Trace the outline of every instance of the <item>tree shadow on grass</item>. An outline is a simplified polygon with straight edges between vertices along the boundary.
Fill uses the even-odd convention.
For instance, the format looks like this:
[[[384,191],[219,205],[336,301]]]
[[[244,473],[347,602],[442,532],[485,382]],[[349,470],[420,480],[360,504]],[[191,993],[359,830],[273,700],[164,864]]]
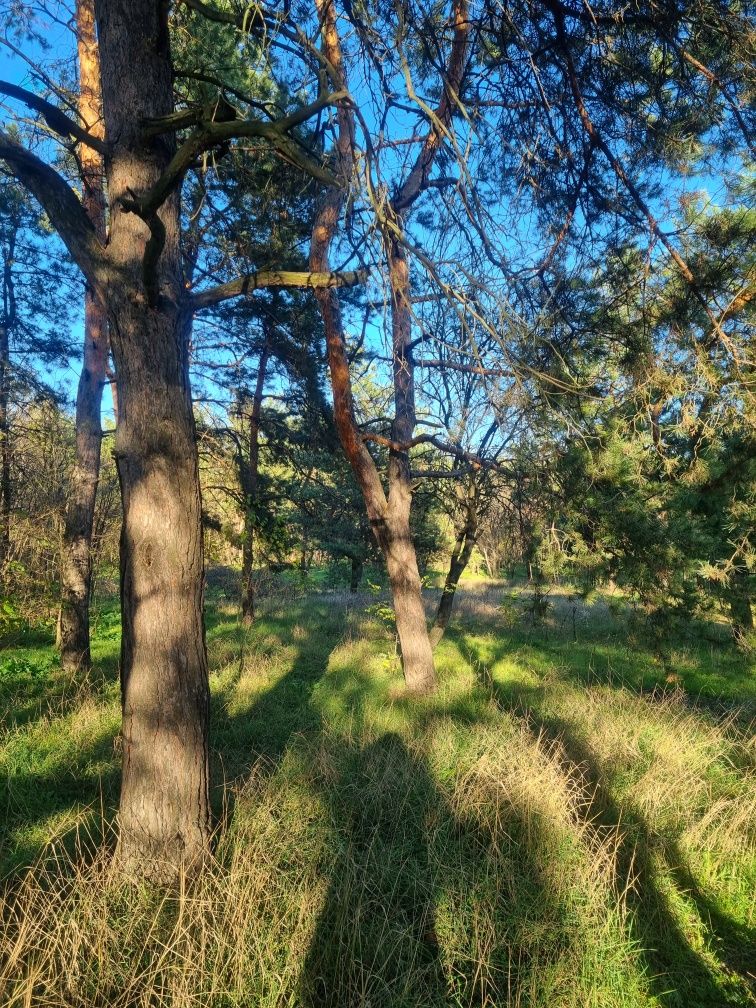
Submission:
[[[237,632],[237,669],[211,701],[211,721],[213,800],[213,814],[223,821],[229,822],[233,811],[235,790],[232,783],[245,778],[253,765],[261,761],[271,770],[278,765],[293,735],[317,733],[322,721],[311,703],[313,690],[326,673],[331,653],[340,641],[342,628],[336,614],[317,609],[297,625],[296,650],[290,666],[275,683],[247,706],[242,705],[236,713],[229,714],[240,678],[250,670],[254,673],[258,656],[261,663],[269,657],[266,647],[258,651],[255,644],[259,642],[258,629],[254,624],[249,631],[239,625]],[[261,633],[266,640],[273,636],[283,641],[292,636],[291,622],[282,617],[266,616]]]
[[[534,823],[526,824],[516,808],[507,809],[505,828],[495,836],[486,821],[454,810],[432,777],[421,754],[410,748],[397,733],[387,732],[362,749],[346,744],[331,756],[339,769],[339,779],[328,789],[337,853],[325,902],[305,960],[296,1002],[304,1008],[369,1008],[443,1008],[450,1005],[499,1005],[527,1003],[527,993],[539,987],[538,971],[544,960],[543,935],[548,934],[548,957],[568,953],[569,927],[567,912],[551,894],[528,847],[535,842]]]
[[[41,773],[28,768],[39,762],[50,764],[50,757],[34,750],[37,744],[30,740],[28,752],[19,741],[18,756],[8,755],[6,772],[0,783],[3,820],[0,830],[0,879],[32,864],[43,852],[57,821],[69,812],[73,820],[79,807],[92,809],[86,820],[92,846],[109,836],[117,805],[120,782],[120,762],[114,755],[114,733],[109,727],[65,762]],[[226,793],[225,779],[242,777],[257,760],[279,761],[292,734],[318,729],[319,720],[309,703],[312,690],[326,670],[330,653],[339,638],[338,619],[324,619],[325,614],[314,611],[300,628],[296,654],[289,670],[249,708],[229,717],[223,702],[233,688],[233,679],[211,701],[211,771],[213,810],[216,817],[233,809],[233,788]],[[47,693],[27,699],[28,707],[18,712],[23,722],[28,724],[50,716],[65,716],[79,705],[82,698],[98,698],[118,681],[118,658],[111,656],[97,664],[87,683],[71,684],[66,689],[46,681]],[[292,630],[284,619],[268,618],[267,634],[276,633],[285,640]],[[59,840],[72,851],[78,839],[76,829],[63,830]],[[229,618],[211,613],[208,620],[211,629]],[[231,625],[230,631],[239,640],[238,627]],[[50,830],[41,828],[49,820]]]
[[[70,854],[96,848],[107,838],[120,784],[120,767],[113,765],[113,736],[109,729],[86,747],[78,750],[74,764],[56,768],[46,773],[37,773],[26,770],[11,770],[0,783],[0,797],[5,813],[0,836],[0,879],[5,879],[32,865],[43,854],[53,835]],[[60,817],[67,821],[69,816],[71,820],[84,821],[83,833],[71,825],[55,824]]]
[[[305,961],[300,993],[301,1005],[316,1008],[379,1005],[389,1007],[448,1004],[435,927],[434,896],[423,824],[437,797],[425,768],[408,751],[398,736],[388,733],[363,750],[343,750],[337,757],[342,778],[330,796],[339,852],[332,871],[329,892]]]
[[[544,715],[527,702],[528,689],[506,690],[479,664],[481,685],[502,710],[522,720],[534,737],[544,737],[558,744],[565,773],[585,783],[590,799],[581,818],[593,831],[602,827],[618,831],[620,839],[616,852],[616,892],[627,894],[631,934],[641,954],[652,991],[663,1004],[680,1008],[722,1008],[723,1004],[744,1005],[752,1003],[756,991],[753,982],[755,934],[728,917],[706,897],[692,875],[676,840],[656,833],[638,809],[628,802],[617,803],[595,753],[564,719]],[[683,895],[693,902],[700,917],[708,929],[722,970],[718,977],[704,957],[694,949],[671,906],[662,878],[665,873]],[[533,700],[542,690],[530,687]]]

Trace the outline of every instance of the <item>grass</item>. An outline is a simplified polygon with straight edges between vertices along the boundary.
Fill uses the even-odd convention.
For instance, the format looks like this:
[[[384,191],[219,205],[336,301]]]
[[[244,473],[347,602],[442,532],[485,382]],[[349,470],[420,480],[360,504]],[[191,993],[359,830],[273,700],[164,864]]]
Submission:
[[[11,705],[0,730],[0,783],[7,815],[1,853],[6,883],[0,918],[0,1002],[9,1005],[328,1008],[444,1006],[720,1008],[753,1004],[756,788],[749,711],[754,671],[743,656],[694,634],[678,637],[662,652],[602,602],[573,612],[570,596],[556,597],[544,624],[533,627],[525,617],[522,598],[493,585],[466,587],[455,619],[437,654],[442,687],[435,697],[411,700],[403,693],[392,638],[384,624],[342,595],[314,596],[283,607],[270,603],[248,632],[222,598],[209,608],[207,638],[212,671],[213,804],[220,823],[216,861],[199,882],[173,893],[120,883],[109,875],[107,853],[118,778],[117,618],[112,608],[102,612],[94,642],[98,668],[85,683],[66,683],[39,634],[4,652],[0,686]]]

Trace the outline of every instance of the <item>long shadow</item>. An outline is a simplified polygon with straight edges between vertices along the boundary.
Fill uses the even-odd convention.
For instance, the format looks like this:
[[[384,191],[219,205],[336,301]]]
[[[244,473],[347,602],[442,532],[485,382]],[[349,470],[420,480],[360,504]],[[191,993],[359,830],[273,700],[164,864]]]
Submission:
[[[550,616],[542,625],[528,628],[523,625],[521,612],[517,608],[515,624],[492,626],[491,619],[466,618],[464,627],[451,625],[449,639],[460,641],[471,631],[489,635],[496,628],[500,642],[496,650],[496,660],[511,656],[514,650],[526,661],[538,667],[544,658],[566,678],[578,684],[624,685],[632,689],[645,691],[664,686],[671,680],[683,684],[697,707],[706,707],[714,713],[734,714],[740,723],[748,724],[756,714],[756,692],[749,660],[725,636],[722,640],[704,639],[699,623],[677,628],[663,646],[649,628],[630,631],[627,614],[611,618],[611,625],[599,618],[595,622],[583,611],[577,632],[570,618],[561,621]],[[671,647],[683,649],[671,658]]]
[[[728,918],[705,897],[687,867],[677,843],[654,832],[639,810],[629,803],[617,804],[594,752],[575,732],[573,726],[563,719],[545,716],[526,702],[527,691],[520,690],[519,696],[503,689],[485,670],[480,670],[481,685],[502,709],[520,719],[534,736],[544,736],[558,744],[566,773],[585,782],[590,799],[581,815],[585,824],[617,830],[620,836],[616,858],[616,890],[628,894],[631,933],[643,958],[653,994],[664,1004],[686,1008],[722,1008],[722,1004],[745,1005],[756,992],[753,982],[755,933]],[[703,921],[708,925],[724,972],[736,981],[730,996],[702,956],[691,945],[660,886],[658,861],[664,865],[681,892],[693,900]]]
[[[300,991],[301,1004],[313,1008],[378,1005],[394,1008],[413,1005],[446,1006],[446,984],[439,957],[434,910],[434,891],[422,823],[438,799],[431,780],[423,765],[411,755],[398,736],[388,733],[362,751],[347,750],[338,755],[342,778],[331,796],[339,850],[325,904],[305,962]]]
[[[305,960],[296,1003],[305,1008],[366,1008],[378,1005],[387,1008],[443,1008],[450,1005],[498,1005],[526,1003],[526,992],[538,985],[537,969],[545,950],[532,944],[548,931],[548,956],[566,953],[569,939],[568,913],[550,893],[528,846],[538,842],[532,821],[526,824],[516,808],[507,809],[505,828],[494,834],[488,822],[454,811],[428,771],[424,757],[410,750],[397,734],[389,732],[361,750],[346,743],[332,755],[341,773],[328,792],[338,853],[331,870],[329,890]],[[443,927],[457,927],[456,940],[440,933],[439,903],[446,900]],[[494,922],[479,935],[482,952],[474,944],[472,932],[478,921]]]
[[[87,768],[92,764],[107,764],[113,755],[113,738],[108,732],[86,748],[77,751],[75,764],[59,768],[46,774],[26,771],[12,771],[0,781],[0,799],[5,813],[0,831],[0,879],[5,879],[33,864],[49,844],[48,834],[35,835],[35,828],[55,816],[72,811],[78,804],[94,810],[87,822],[88,846],[96,847],[108,831],[109,813],[117,801],[121,769],[111,765],[102,773],[95,774]],[[67,830],[58,837],[69,852],[73,852],[77,841],[76,830]]]
[[[216,817],[229,822],[233,811],[236,790],[228,784],[242,780],[253,766],[262,760],[270,772],[281,759],[293,735],[317,733],[321,726],[320,718],[311,703],[313,690],[326,673],[331,653],[340,641],[342,628],[337,615],[323,606],[309,613],[306,625],[298,625],[297,650],[290,667],[272,686],[247,707],[232,715],[228,715],[228,706],[240,678],[255,662],[259,652],[261,662],[269,657],[265,651],[255,651],[256,628],[238,630],[238,668],[234,676],[211,701],[212,778],[215,782],[213,793],[213,811]],[[291,634],[291,627],[282,619],[266,617],[265,629],[283,640]]]
[[[291,669],[250,707],[232,718],[226,715],[223,692],[211,699],[211,770],[213,810],[217,817],[233,808],[233,788],[225,796],[224,780],[242,777],[257,760],[278,761],[294,733],[318,729],[319,721],[309,702],[313,688],[325,672],[331,651],[340,637],[337,618],[316,610],[300,641]],[[46,834],[34,832],[37,826],[80,805],[96,808],[91,818],[91,841],[94,845],[107,832],[117,806],[121,768],[114,765],[113,733],[107,732],[75,753],[75,760],[46,773],[29,770],[26,765],[33,756],[20,750],[18,767],[13,767],[0,781],[0,879],[32,864],[49,842]],[[51,712],[62,717],[82,699],[76,685],[46,679],[13,718],[12,724],[19,725],[46,717]],[[85,696],[99,697],[118,680],[117,659],[98,663],[90,678]],[[284,639],[290,630],[284,622],[270,618],[267,622]],[[61,840],[73,850],[77,831],[68,831]],[[225,619],[211,612],[208,622],[211,628]],[[108,766],[101,774],[91,772],[92,765]],[[226,683],[226,695],[234,684]],[[12,682],[14,694],[19,683]],[[241,658],[249,660],[249,652]]]

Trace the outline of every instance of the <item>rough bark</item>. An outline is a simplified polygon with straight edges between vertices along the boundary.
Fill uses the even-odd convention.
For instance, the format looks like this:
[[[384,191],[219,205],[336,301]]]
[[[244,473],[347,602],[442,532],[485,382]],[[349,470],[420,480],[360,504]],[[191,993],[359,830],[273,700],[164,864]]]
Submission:
[[[58,624],[58,638],[62,667],[71,673],[91,667],[89,621],[92,569],[92,533],[100,469],[102,436],[101,423],[102,393],[108,377],[109,340],[105,310],[88,285],[85,295],[84,343],[82,368],[78,384],[76,404],[76,452],[65,516],[61,554],[61,603]],[[100,92],[100,70],[95,25],[93,0],[77,0],[76,19],[79,72],[79,112],[89,134],[99,140],[104,140]],[[106,241],[106,220],[102,155],[91,147],[82,144],[79,154],[83,186],[82,204],[101,242]]]
[[[242,620],[245,625],[251,624],[254,619],[255,591],[253,567],[254,563],[255,533],[258,518],[259,494],[259,443],[261,414],[264,386],[270,349],[266,339],[259,360],[258,371],[249,419],[248,438],[248,460],[246,464],[240,457],[242,463],[240,475],[245,501],[244,523],[245,521],[242,557]]]
[[[210,839],[208,771],[208,674],[203,625],[203,557],[200,489],[188,368],[188,341],[191,317],[183,302],[184,284],[179,243],[180,215],[178,195],[171,193],[149,225],[123,204],[153,187],[169,163],[174,144],[165,137],[142,139],[140,120],[169,114],[173,108],[171,64],[168,43],[167,6],[150,0],[96,0],[105,131],[112,145],[106,168],[111,210],[109,260],[108,317],[120,392],[115,451],[123,503],[121,546],[122,645],[122,777],[117,858],[125,872],[172,878],[179,869],[196,870],[208,855]]]
[[[388,547],[385,553],[395,612],[397,632],[407,684],[415,688],[431,688],[437,681],[431,643],[422,599],[421,582],[410,524],[412,489],[409,450],[392,448],[389,455],[388,476]],[[409,269],[404,246],[397,241],[387,242],[388,271],[392,297],[391,305],[395,418],[392,427],[392,442],[405,446],[411,441],[416,423],[414,369],[410,345],[412,332],[412,317]]]
[[[334,290],[317,290],[316,295],[324,321],[337,431],[364,498],[369,521],[383,554],[390,581],[405,680],[412,691],[432,690],[438,685],[421,593],[421,584],[410,527],[412,495],[408,450],[392,447],[388,475],[389,492],[387,498],[374,462],[364,444],[355,423],[350,380],[338,295]],[[401,235],[401,215],[425,188],[446,126],[450,120],[465,63],[465,49],[468,30],[465,1],[461,0],[454,7],[455,33],[443,95],[422,150],[390,208],[393,228],[386,244],[392,299],[392,328],[394,353],[395,419],[391,440],[400,446],[410,442],[415,424],[414,371],[410,348],[412,322],[409,271]],[[337,183],[328,187],[317,214],[311,245],[310,268],[314,271],[328,272],[330,247],[340,218],[354,162],[354,118],[346,100],[338,104]],[[330,68],[332,85],[339,90],[347,90],[333,0],[315,0],[322,28],[323,52]]]

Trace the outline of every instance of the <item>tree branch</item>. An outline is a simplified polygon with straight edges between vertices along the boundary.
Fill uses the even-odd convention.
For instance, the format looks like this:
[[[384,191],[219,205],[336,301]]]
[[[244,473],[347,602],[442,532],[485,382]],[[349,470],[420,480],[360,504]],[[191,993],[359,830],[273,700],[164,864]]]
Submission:
[[[188,170],[202,153],[231,140],[245,137],[266,139],[284,158],[309,175],[328,185],[334,184],[335,179],[332,173],[307,155],[296,141],[288,135],[288,131],[301,124],[324,108],[348,97],[347,92],[341,91],[323,97],[279,120],[270,122],[254,119],[226,119],[216,120],[209,117],[199,123],[199,128],[180,146],[161,177],[149,192],[121,202],[123,209],[136,214],[146,220],[159,209],[168,197],[182,182]],[[146,128],[149,134],[181,129],[195,121],[196,113],[188,112],[175,114],[147,123]]]
[[[247,296],[257,290],[268,288],[303,288],[318,289],[353,286],[365,281],[367,277],[366,271],[335,272],[265,271],[244,275],[226,283],[197,293],[191,299],[193,310],[198,311],[239,296]]]
[[[103,156],[107,153],[107,146],[105,142],[86,131],[54,105],[31,92],[6,81],[0,80],[0,92],[20,101],[41,114],[47,124],[54,132],[63,137],[72,137],[95,150]]]
[[[18,181],[37,199],[74,260],[92,287],[101,290],[104,279],[103,272],[107,263],[105,251],[84,208],[73,190],[57,172],[18,143],[4,131],[0,130],[0,159],[5,161]]]

